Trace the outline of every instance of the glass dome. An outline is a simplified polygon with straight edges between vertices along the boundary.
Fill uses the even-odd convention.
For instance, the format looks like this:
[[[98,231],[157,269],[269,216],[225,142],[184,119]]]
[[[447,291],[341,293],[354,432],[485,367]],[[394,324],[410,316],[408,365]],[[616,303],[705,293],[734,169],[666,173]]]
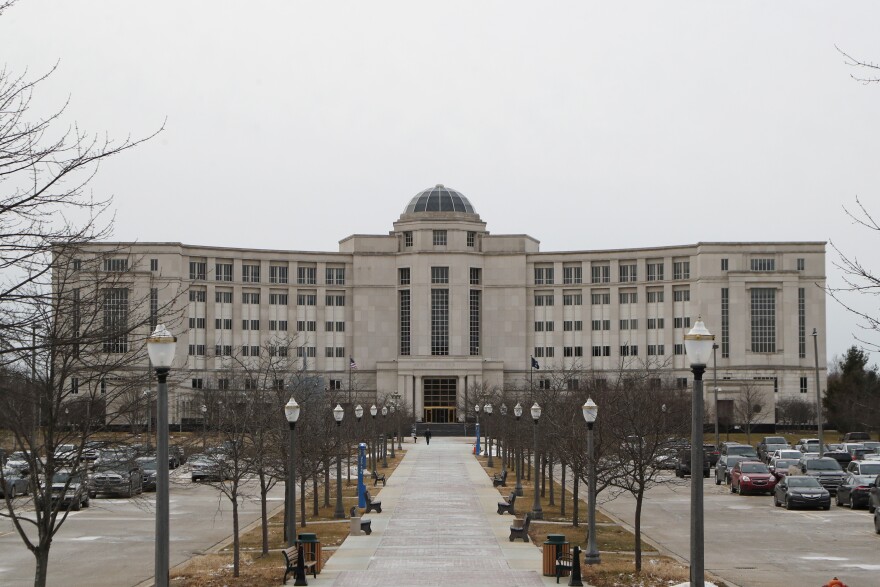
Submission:
[[[404,211],[404,214],[423,212],[458,212],[476,214],[474,208],[465,196],[456,191],[446,187],[442,183],[435,186],[424,190],[413,197]]]

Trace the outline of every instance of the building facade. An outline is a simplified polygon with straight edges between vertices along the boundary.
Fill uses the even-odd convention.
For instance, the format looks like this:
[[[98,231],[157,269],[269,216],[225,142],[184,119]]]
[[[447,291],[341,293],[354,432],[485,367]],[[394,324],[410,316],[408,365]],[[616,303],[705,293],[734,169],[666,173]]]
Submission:
[[[702,243],[654,248],[544,252],[530,235],[492,235],[466,197],[439,184],[414,196],[387,235],[353,235],[342,239],[336,253],[218,248],[174,243],[125,243],[140,265],[137,276],[160,297],[185,290],[188,307],[179,337],[177,365],[186,365],[192,376],[172,387],[171,420],[199,418],[192,389],[213,387],[232,357],[254,361],[267,352],[324,379],[328,389],[357,389],[358,396],[398,394],[408,413],[426,423],[462,420],[464,391],[475,386],[516,388],[550,385],[549,373],[568,371],[587,373],[594,378],[612,377],[622,369],[648,369],[688,387],[692,378],[684,351],[684,336],[700,316],[716,338],[717,375],[722,401],[732,401],[745,385],[761,389],[773,404],[783,397],[815,398],[813,328],[818,329],[818,356],[825,357],[825,242]],[[820,387],[825,388],[825,360],[820,361]],[[708,368],[707,394],[711,392],[712,365]],[[773,421],[772,409],[761,420]],[[532,370],[532,356],[541,370]]]

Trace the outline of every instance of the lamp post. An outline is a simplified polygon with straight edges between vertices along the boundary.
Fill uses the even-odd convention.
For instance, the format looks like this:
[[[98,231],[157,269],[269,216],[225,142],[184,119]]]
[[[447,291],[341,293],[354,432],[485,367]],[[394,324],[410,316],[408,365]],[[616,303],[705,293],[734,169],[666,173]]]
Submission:
[[[534,496],[532,514],[532,519],[540,520],[543,519],[543,513],[540,501],[539,492],[539,468],[538,441],[537,429],[542,410],[536,401],[531,408],[531,415],[534,423],[533,436],[534,470]]]
[[[284,408],[286,418],[289,425],[289,443],[288,466],[287,493],[288,506],[287,525],[287,541],[288,547],[294,547],[296,534],[296,494],[295,489],[296,485],[295,464],[295,426],[300,414],[301,409],[292,395]]]
[[[206,437],[207,431],[206,433],[207,421],[207,413],[208,407],[204,404],[202,404],[200,410],[202,414],[203,422],[203,452],[206,448]]]
[[[696,472],[703,462],[703,384],[702,380],[715,337],[706,328],[702,320],[699,317],[694,326],[685,336],[686,351],[694,377],[692,401],[691,468],[691,503],[690,586],[703,587],[704,583],[704,518],[703,495],[703,477]]]
[[[359,508],[361,507],[362,497],[365,488],[363,480],[363,471],[360,448],[358,450],[358,478],[357,491]],[[364,411],[362,406],[359,403],[355,408],[354,412],[355,414],[357,424],[356,433],[358,446],[360,447],[360,424]]]
[[[337,443],[336,476],[336,506],[334,516],[337,519],[345,519],[345,514],[342,501],[342,473],[341,436],[340,432],[341,424],[344,414],[344,409],[338,404],[333,410],[333,416],[336,422]]]
[[[493,407],[489,402],[483,407],[487,417],[486,422],[486,430],[488,458],[487,464],[489,468],[493,468],[494,465],[493,460],[492,440],[489,434],[489,422],[491,418],[493,411]]]
[[[501,467],[503,471],[507,469],[507,463],[506,454],[508,449],[507,444],[508,444],[507,439],[505,439],[503,447],[499,447],[501,453],[502,459],[502,463]],[[502,425],[506,430],[506,422],[507,408],[506,404],[502,403],[499,410],[502,417],[506,419]]]
[[[824,457],[823,419],[821,407],[821,398],[819,377],[818,348],[818,334],[815,327],[811,334],[814,340],[815,377],[816,395],[816,403],[817,431],[819,442],[819,457]]]
[[[387,437],[383,436],[382,449],[383,464],[383,468],[387,468]],[[382,417],[382,421],[383,429],[386,430],[383,434],[387,435],[387,429],[386,420],[388,412],[388,406],[383,406],[381,411]]]
[[[158,383],[157,408],[158,412],[157,431],[158,435],[157,460],[156,519],[155,569],[155,587],[169,587],[169,496],[168,443],[169,439],[168,416],[168,399],[167,378],[176,348],[176,337],[172,336],[163,324],[159,324],[147,341],[148,354],[156,372]]]
[[[372,471],[375,476],[377,474],[376,467],[377,469],[378,445],[378,437],[376,428],[375,423],[375,419],[378,412],[377,406],[374,403],[370,408],[370,412],[372,420],[374,434],[371,436],[375,436],[373,444],[372,457]]]
[[[596,468],[593,429],[598,413],[598,405],[589,397],[582,407],[582,412],[587,425],[588,432],[587,437],[587,447],[589,468],[588,473],[589,482],[588,489],[588,541],[585,559],[586,564],[597,564],[601,562],[596,540],[595,512],[596,508]]]
[[[392,425],[391,450],[391,458],[394,459],[395,457],[395,433],[397,417],[396,412],[396,407],[393,402],[390,407],[390,411],[392,418]]]
[[[481,446],[480,439],[481,441],[480,423],[479,419],[480,415],[481,407],[478,401],[475,405],[476,421],[476,425],[475,430],[476,434],[475,455],[479,456],[481,452]]]
[[[717,356],[716,352],[718,348],[717,344],[713,343],[712,347],[713,369],[714,414],[714,426],[715,448],[716,451],[720,451],[719,423],[718,410],[718,394],[719,390],[717,384]]]
[[[516,478],[515,493],[518,497],[523,495],[523,488],[521,482],[521,449],[519,445],[518,439],[519,423],[523,410],[521,403],[518,402],[514,408],[514,414],[516,418],[515,443],[514,449],[515,471]]]
[[[392,407],[392,413],[396,415],[394,421],[397,438],[398,450],[402,450],[401,436],[400,431],[400,421],[402,413],[400,409],[402,405],[400,400],[401,396],[399,392],[394,392],[392,395],[393,402]],[[392,458],[394,458],[394,454],[392,451]]]

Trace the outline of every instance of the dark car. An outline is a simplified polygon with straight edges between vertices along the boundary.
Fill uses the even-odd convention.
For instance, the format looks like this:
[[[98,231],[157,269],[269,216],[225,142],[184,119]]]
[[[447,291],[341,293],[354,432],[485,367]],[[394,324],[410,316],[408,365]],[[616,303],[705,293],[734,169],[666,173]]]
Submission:
[[[84,507],[89,507],[91,494],[90,481],[84,471],[72,472],[66,469],[61,469],[54,474],[51,480],[50,497],[53,507],[60,502],[61,508],[77,511]]]
[[[880,510],[880,474],[869,484],[869,497],[868,508],[871,513],[875,513],[875,510]]]
[[[116,461],[99,459],[95,466],[95,472],[92,478],[92,493],[91,497],[95,497],[99,494],[115,494],[130,497],[143,491],[143,480],[144,472],[140,465],[134,460],[120,460]]]
[[[789,475],[782,479],[776,486],[774,490],[774,505],[778,507],[783,505],[789,510],[795,507],[819,507],[829,511],[831,499],[828,490],[821,486],[816,478],[803,475]]]
[[[848,432],[841,438],[841,442],[847,443],[850,442],[858,442],[867,440],[871,440],[870,434],[866,432]]]
[[[759,457],[763,462],[768,463],[772,454],[775,450],[786,449],[790,448],[790,446],[783,436],[765,436],[757,446],[757,453]]]
[[[874,511],[874,523],[875,533],[880,534],[880,509],[878,509]]]
[[[752,458],[758,460],[758,454],[753,446],[746,444],[726,442],[722,445],[720,457],[726,456],[739,455]]]
[[[729,484],[730,482],[730,471],[736,463],[745,460],[755,459],[757,456],[727,455],[721,455],[715,469],[715,481],[716,485],[720,485],[723,482]]]
[[[0,475],[0,497],[8,497],[12,499],[19,495],[27,495],[30,487],[30,475],[27,469],[11,467],[7,467],[2,469],[2,475]]]
[[[872,482],[876,479],[876,475],[860,475],[852,473],[848,473],[844,481],[838,488],[836,498],[836,503],[838,506],[849,505],[850,509],[855,509],[868,506],[870,496],[869,492]]]
[[[143,491],[156,491],[157,485],[157,458],[154,456],[145,456],[136,458],[138,464],[143,468],[143,480],[142,485]]]
[[[769,470],[778,480],[787,475],[791,466],[797,466],[798,461],[793,459],[777,458],[772,458],[768,467]]]
[[[675,461],[675,476],[681,478],[691,475],[691,447],[685,447],[678,450]],[[709,478],[710,474],[710,459],[704,448],[702,453],[703,457],[702,461],[702,474],[704,478]]]
[[[738,462],[731,471],[731,479],[730,490],[732,494],[738,492],[742,495],[749,493],[770,493],[777,483],[777,479],[763,462],[746,460]]]
[[[719,458],[720,454],[719,448],[712,444],[703,444],[705,454],[708,456],[711,467],[715,467]]]
[[[843,468],[847,467],[852,460],[852,455],[848,452],[839,447],[826,451],[823,454],[824,457],[832,458],[837,461],[841,466]]]
[[[838,462],[832,458],[825,457],[821,458],[811,458],[802,461],[800,467],[801,473],[804,475],[815,477],[823,487],[824,487],[832,494],[836,494],[837,488],[843,481],[845,476]]]

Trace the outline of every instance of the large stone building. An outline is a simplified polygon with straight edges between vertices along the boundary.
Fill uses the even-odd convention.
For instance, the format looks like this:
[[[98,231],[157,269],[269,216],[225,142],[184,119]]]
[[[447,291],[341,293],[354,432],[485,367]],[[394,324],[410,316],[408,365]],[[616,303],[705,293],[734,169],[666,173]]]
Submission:
[[[530,235],[493,235],[466,197],[439,184],[414,196],[387,235],[352,235],[341,240],[338,253],[222,248],[172,243],[127,243],[142,267],[138,275],[160,296],[188,290],[187,328],[179,334],[177,365],[186,365],[193,377],[171,388],[171,421],[200,417],[190,387],[214,387],[230,355],[247,358],[259,353],[276,353],[321,377],[328,388],[348,389],[351,358],[356,364],[356,387],[362,393],[399,394],[409,414],[428,423],[461,420],[465,390],[477,385],[522,388],[532,375],[534,387],[550,385],[549,374],[573,368],[600,380],[624,369],[651,369],[680,385],[690,385],[691,376],[684,350],[684,336],[699,316],[716,336],[718,384],[724,410],[746,384],[763,390],[771,406],[782,397],[815,398],[812,328],[818,328],[818,356],[825,356],[825,243],[817,242],[702,243],[654,248],[544,252]],[[532,355],[542,369],[530,370]],[[820,385],[824,388],[825,368],[822,360]],[[773,421],[772,408],[762,419]],[[710,364],[707,391],[712,390]]]

